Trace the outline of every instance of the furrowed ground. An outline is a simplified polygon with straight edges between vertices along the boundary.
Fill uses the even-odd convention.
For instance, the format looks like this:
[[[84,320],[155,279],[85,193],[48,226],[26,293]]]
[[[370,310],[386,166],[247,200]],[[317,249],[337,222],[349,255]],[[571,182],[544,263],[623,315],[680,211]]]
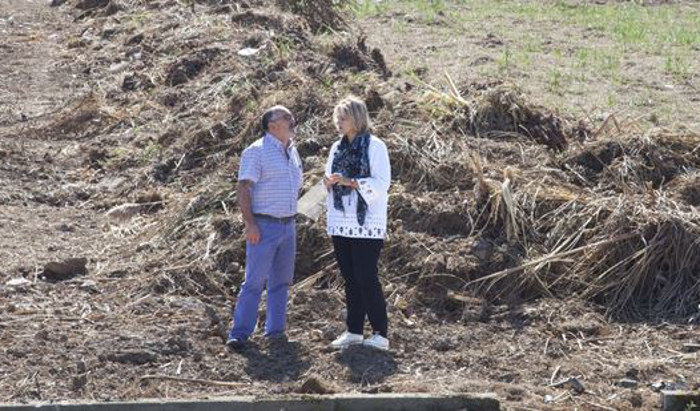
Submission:
[[[508,409],[620,409],[656,407],[660,388],[697,389],[700,300],[700,148],[697,65],[700,60],[700,7],[695,2],[369,1],[330,7],[327,1],[119,0],[0,0],[0,351],[0,402],[107,401],[143,398],[199,398],[239,394],[270,396],[339,392],[494,392]],[[222,348],[244,267],[244,234],[236,204],[235,175],[241,150],[260,135],[257,118],[265,106],[287,104],[299,119],[298,139],[308,189],[320,178],[328,147],[337,137],[330,120],[334,103],[350,92],[367,100],[376,133],[389,145],[393,175],[390,197],[390,231],[379,267],[390,310],[392,349],[388,354],[353,348],[336,354],[325,347],[343,328],[341,286],[322,221],[299,220],[299,254],[289,306],[289,344],[270,344],[257,335],[243,353],[231,356]]]
[[[614,112],[618,118],[629,118],[640,122],[644,127],[677,124],[698,127],[700,40],[700,16],[696,2],[643,2],[533,1],[514,2],[470,1],[417,2],[413,1],[380,2],[366,1],[356,8],[361,26],[402,73],[434,83],[444,83],[444,72],[448,73],[458,82],[488,83],[509,81],[519,84],[536,102],[560,109],[577,117],[601,117]]]

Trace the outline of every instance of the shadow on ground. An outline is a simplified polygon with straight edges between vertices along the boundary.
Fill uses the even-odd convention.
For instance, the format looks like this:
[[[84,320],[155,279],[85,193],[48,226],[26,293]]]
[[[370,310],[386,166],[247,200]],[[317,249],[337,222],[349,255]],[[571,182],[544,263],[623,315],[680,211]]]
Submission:
[[[387,378],[397,372],[397,364],[393,353],[378,350],[361,346],[352,346],[336,354],[336,361],[346,366],[350,373],[348,378],[351,382],[360,383],[364,385],[374,384],[383,382]]]
[[[298,379],[310,366],[307,353],[299,342],[275,341],[261,346],[250,343],[240,354],[247,359],[247,363],[244,371],[254,379],[275,382],[284,382]]]

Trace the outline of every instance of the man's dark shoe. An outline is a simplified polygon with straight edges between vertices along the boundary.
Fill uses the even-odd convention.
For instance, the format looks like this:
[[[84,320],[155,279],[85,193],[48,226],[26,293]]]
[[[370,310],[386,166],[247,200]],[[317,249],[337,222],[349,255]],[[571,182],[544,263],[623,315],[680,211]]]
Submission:
[[[243,339],[237,338],[231,338],[229,339],[228,339],[225,345],[228,350],[231,351],[239,351],[243,349],[245,345],[245,341]]]

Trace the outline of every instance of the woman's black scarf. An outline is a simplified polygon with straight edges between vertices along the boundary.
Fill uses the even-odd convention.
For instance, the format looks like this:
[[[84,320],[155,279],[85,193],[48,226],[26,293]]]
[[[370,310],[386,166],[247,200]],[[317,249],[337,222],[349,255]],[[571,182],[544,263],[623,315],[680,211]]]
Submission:
[[[350,144],[347,137],[343,137],[335,152],[332,164],[332,173],[340,173],[343,177],[353,179],[370,177],[369,149],[370,137],[370,133],[365,133],[356,136]],[[342,197],[352,193],[352,188],[336,184],[333,187],[333,197],[335,209],[344,211],[344,207]],[[357,219],[360,226],[364,225],[367,207],[367,202],[358,194],[357,215]]]

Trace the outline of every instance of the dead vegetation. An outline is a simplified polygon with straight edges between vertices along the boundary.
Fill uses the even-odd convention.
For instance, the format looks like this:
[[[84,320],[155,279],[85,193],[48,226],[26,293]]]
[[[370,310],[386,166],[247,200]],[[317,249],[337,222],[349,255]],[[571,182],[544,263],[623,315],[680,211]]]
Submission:
[[[122,398],[169,396],[168,386],[214,386],[268,393],[267,385],[252,387],[250,381],[280,382],[280,393],[336,392],[350,389],[425,390],[431,384],[454,391],[454,384],[439,378],[445,369],[473,369],[498,385],[511,401],[542,401],[512,384],[541,385],[541,376],[514,370],[510,358],[515,349],[503,345],[504,324],[532,325],[523,343],[545,363],[572,354],[579,346],[606,333],[611,320],[687,322],[696,318],[700,291],[700,215],[697,208],[700,135],[689,130],[641,129],[611,116],[599,125],[533,104],[518,87],[505,84],[457,87],[449,77],[444,85],[420,85],[408,91],[404,79],[393,76],[379,48],[371,48],[330,2],[195,1],[191,2],[122,0],[118,2],[66,2],[76,20],[72,33],[76,71],[87,73],[92,92],[44,123],[33,124],[28,135],[78,145],[55,159],[55,168],[77,161],[81,168],[64,179],[73,187],[50,198],[57,208],[71,201],[105,217],[107,237],[125,239],[126,246],[101,257],[97,284],[57,283],[67,295],[90,293],[112,308],[71,306],[66,322],[84,325],[93,338],[85,348],[100,353],[91,357],[89,381],[84,363],[68,389],[87,397],[100,389]],[[340,284],[323,221],[298,221],[298,255],[289,321],[311,346],[289,345],[279,352],[268,346],[256,346],[245,358],[221,365],[219,351],[229,325],[228,310],[244,277],[244,228],[236,205],[235,174],[242,149],[259,136],[258,115],[271,104],[286,104],[298,117],[298,148],[304,159],[306,189],[319,180],[330,144],[336,137],[330,120],[333,103],[350,92],[367,99],[376,131],[389,145],[394,179],[390,195],[390,233],[380,266],[399,350],[412,364],[406,369],[391,356],[370,359],[367,352],[323,353],[320,367],[312,355],[342,328]],[[46,300],[32,308],[32,289],[25,289],[24,302],[0,313],[0,329],[12,333],[24,308],[36,314],[51,304]],[[42,399],[30,379],[8,389],[10,400]],[[58,351],[78,348],[74,331],[60,326]],[[485,355],[476,359],[458,351],[458,347],[482,344]],[[103,382],[114,373],[130,384],[126,393]],[[102,335],[106,323],[129,330],[112,339]],[[427,332],[437,326],[449,329],[449,336],[437,342]],[[416,383],[422,370],[432,370],[436,382]],[[325,382],[336,378],[339,370],[327,364],[343,364],[345,372],[338,384]],[[20,342],[7,353],[24,362]],[[581,325],[570,320],[583,311],[589,315]],[[25,267],[11,276],[30,277],[35,273]],[[415,347],[407,336],[416,334],[426,343]],[[65,396],[65,385],[53,389]],[[665,374],[649,370],[649,378]],[[18,161],[12,150],[9,165]],[[4,289],[2,299],[15,295]],[[27,198],[8,198],[18,204]],[[435,360],[435,351],[447,357]]]

